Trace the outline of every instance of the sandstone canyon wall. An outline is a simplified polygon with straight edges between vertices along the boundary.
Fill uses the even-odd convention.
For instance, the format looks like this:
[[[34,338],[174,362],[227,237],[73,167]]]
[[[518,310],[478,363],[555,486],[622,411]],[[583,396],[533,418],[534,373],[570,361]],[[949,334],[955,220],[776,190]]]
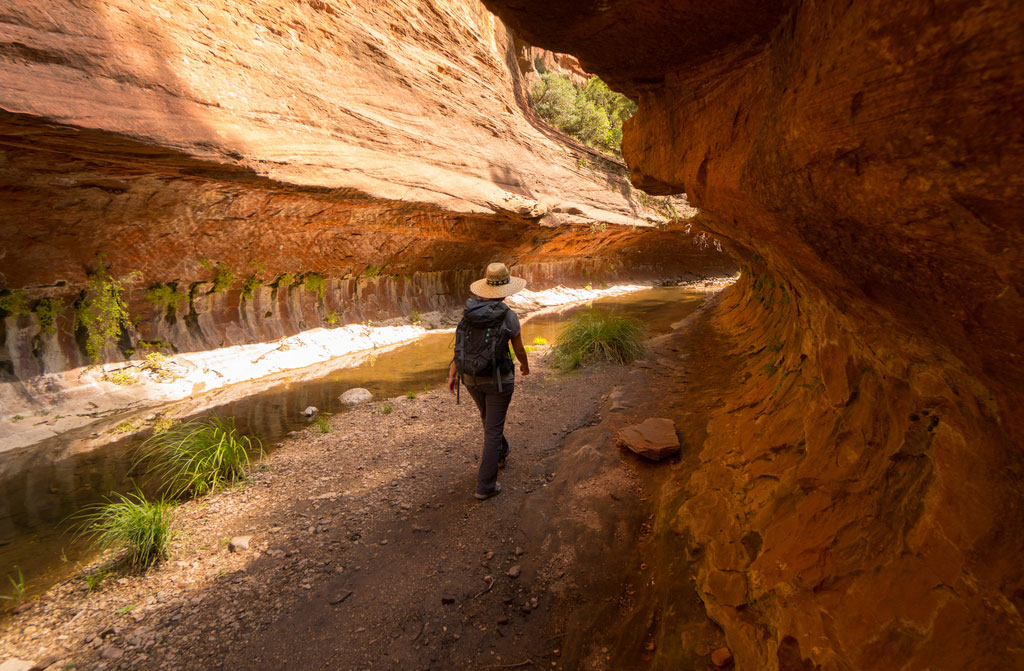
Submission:
[[[739,669],[970,669],[1024,667],[1024,545],[1022,457],[1024,387],[1021,217],[1024,205],[1024,14],[1009,0],[973,2],[785,1],[579,3],[486,1],[523,39],[544,48],[576,54],[583,66],[639,101],[639,113],[627,124],[623,149],[636,185],[656,193],[688,192],[708,225],[745,263],[744,279],[715,308],[713,334],[729,344],[730,376],[710,406],[693,473],[664,482],[655,532],[662,542],[688,558],[709,615],[722,626]],[[664,641],[651,668],[673,668],[673,625],[669,603],[656,619]]]
[[[312,328],[449,308],[463,301],[469,281],[490,261],[504,259],[539,288],[565,282],[605,281],[683,273],[731,273],[736,265],[727,256],[700,246],[634,195],[623,166],[543,126],[529,108],[513,40],[499,21],[478,3],[452,0],[391,2],[205,2],[109,0],[28,2],[6,0],[0,11],[0,288],[25,302],[21,310],[7,310],[0,335],[3,415],[57,401],[76,378],[65,373],[88,363],[72,308],[101,262],[117,277],[136,272],[126,296],[136,324],[102,352],[102,361],[143,356],[145,342],[167,351],[194,351],[273,339]],[[38,312],[44,299],[58,299],[64,307],[47,330]],[[153,286],[165,291],[165,302],[146,301]]]

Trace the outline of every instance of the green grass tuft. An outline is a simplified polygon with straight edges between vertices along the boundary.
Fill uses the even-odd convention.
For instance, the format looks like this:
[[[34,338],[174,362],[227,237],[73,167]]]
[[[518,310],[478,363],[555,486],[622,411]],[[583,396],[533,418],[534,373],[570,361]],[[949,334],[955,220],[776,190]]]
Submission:
[[[12,575],[8,575],[8,580],[11,585],[12,590],[10,595],[0,595],[0,599],[12,602],[15,607],[20,604],[25,600],[25,596],[27,591],[27,584],[20,568],[16,567],[17,573],[17,580]]]
[[[150,501],[140,491],[127,495],[116,493],[105,502],[86,508],[78,515],[82,520],[79,530],[79,536],[90,537],[93,548],[103,550],[121,550],[125,552],[124,561],[133,568],[144,569],[165,558],[172,536],[173,504],[165,499]]]
[[[315,420],[314,424],[319,428],[320,433],[325,434],[330,433],[330,427],[328,419],[326,415],[321,415]]]
[[[594,361],[611,361],[623,364],[630,363],[644,354],[642,340],[644,336],[644,328],[638,320],[632,318],[617,316],[598,310],[589,310],[573,317],[560,333],[559,342],[553,349],[553,362],[556,367],[567,369],[573,369]]]
[[[385,404],[382,408],[382,410],[383,414],[387,415],[392,413],[394,409],[392,405],[390,404]]]
[[[262,456],[262,445],[257,438],[239,435],[233,420],[227,421],[217,418],[207,420],[182,423],[152,436],[143,444],[141,457],[150,463],[149,472],[155,472],[163,478],[165,493],[172,498],[188,495],[202,495],[215,490],[223,485],[245,480],[251,452]]]

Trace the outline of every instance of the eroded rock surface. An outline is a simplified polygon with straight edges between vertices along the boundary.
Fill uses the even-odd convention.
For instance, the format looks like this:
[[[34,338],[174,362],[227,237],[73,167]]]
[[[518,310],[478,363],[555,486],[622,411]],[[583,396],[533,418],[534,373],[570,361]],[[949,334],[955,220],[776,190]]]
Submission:
[[[4,314],[0,360],[0,403],[9,408],[77,386],[77,375],[64,375],[89,363],[83,353],[84,330],[74,322],[73,306],[101,262],[117,277],[138,273],[126,286],[128,307],[136,323],[102,351],[100,361],[115,361],[153,351],[195,352],[279,339],[311,329],[448,309],[464,301],[468,284],[490,260],[503,260],[530,280],[531,288],[691,272],[715,275],[734,271],[735,263],[713,248],[697,247],[681,227],[667,227],[654,202],[635,196],[622,163],[601,156],[538,123],[528,106],[517,46],[501,23],[477,2],[416,0],[399,2],[206,2],[109,0],[102,2],[4,3],[0,22],[0,290],[24,291],[28,314]],[[45,298],[62,301],[51,328],[44,327],[40,304]],[[150,290],[162,285],[164,300],[153,301]]]
[[[1022,248],[1024,117],[1022,14],[1014,2],[859,2],[593,3],[486,0],[525,39],[544,48],[575,53],[583,65],[638,99],[639,111],[625,129],[624,150],[636,184],[659,194],[686,190],[706,217],[706,225],[746,261],[746,278],[722,301],[708,337],[723,339],[734,371],[713,393],[697,471],[666,484],[661,512],[666,541],[685,536],[708,613],[723,626],[738,669],[978,668],[1021,665],[1024,577],[1015,558],[1024,551],[1021,507],[1022,384]]]

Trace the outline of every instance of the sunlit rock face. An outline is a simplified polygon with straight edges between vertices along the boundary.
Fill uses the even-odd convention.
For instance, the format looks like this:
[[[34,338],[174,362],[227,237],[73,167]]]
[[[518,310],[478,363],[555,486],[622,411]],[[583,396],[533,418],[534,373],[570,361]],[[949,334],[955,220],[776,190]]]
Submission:
[[[580,63],[639,100],[640,110],[625,130],[624,151],[637,185],[661,194],[685,190],[716,232],[746,264],[747,276],[718,307],[714,327],[733,344],[735,376],[710,416],[699,471],[666,486],[661,525],[666,538],[691,537],[691,556],[708,612],[724,628],[740,669],[969,668],[1020,666],[1024,633],[1024,576],[1018,560],[1024,550],[1021,494],[1023,413],[1021,216],[1024,212],[1024,34],[1020,9],[1014,2],[638,2],[487,1],[527,42],[579,56]]]
[[[70,308],[102,260],[115,276],[137,273],[127,295],[138,331],[107,347],[102,358],[117,361],[145,340],[188,352],[287,336],[302,330],[456,306],[466,295],[466,287],[488,262],[502,259],[539,289],[553,284],[733,272],[735,264],[726,254],[695,244],[683,227],[659,228],[666,218],[633,193],[621,163],[600,157],[539,124],[528,108],[518,49],[502,23],[478,3],[448,0],[401,2],[208,2],[114,0],[99,2],[2,2],[0,11],[0,289],[24,291],[29,309],[42,297],[59,297],[65,305],[52,333],[42,330],[35,315],[8,314],[3,321],[0,379],[11,395],[32,395],[18,382],[86,364]],[[186,297],[171,307],[146,302],[147,287],[168,282]],[[211,291],[219,268],[237,278],[223,291]],[[302,282],[315,273],[324,284]]]

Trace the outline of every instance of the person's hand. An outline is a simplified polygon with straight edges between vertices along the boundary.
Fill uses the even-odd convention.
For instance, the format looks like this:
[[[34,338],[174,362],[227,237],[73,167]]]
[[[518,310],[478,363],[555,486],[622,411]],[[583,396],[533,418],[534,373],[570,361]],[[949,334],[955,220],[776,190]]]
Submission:
[[[521,373],[525,376],[525,375],[529,375],[530,371],[528,363],[522,363],[520,369]]]
[[[455,395],[456,393],[457,378],[454,376],[450,376],[448,380],[448,389],[452,395]]]

